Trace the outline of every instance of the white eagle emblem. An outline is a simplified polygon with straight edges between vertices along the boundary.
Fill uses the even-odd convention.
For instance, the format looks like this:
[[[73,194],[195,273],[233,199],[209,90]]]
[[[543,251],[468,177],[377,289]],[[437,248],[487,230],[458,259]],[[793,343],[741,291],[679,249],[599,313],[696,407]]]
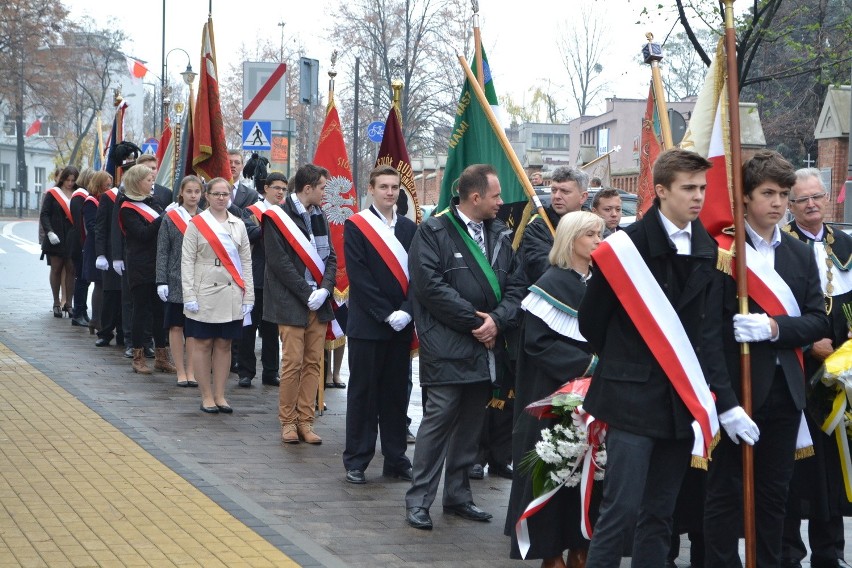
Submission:
[[[356,204],[354,197],[343,197],[351,191],[352,185],[352,181],[342,176],[334,176],[328,180],[325,190],[324,201],[322,208],[327,217],[330,224],[343,225],[345,221],[355,213]]]

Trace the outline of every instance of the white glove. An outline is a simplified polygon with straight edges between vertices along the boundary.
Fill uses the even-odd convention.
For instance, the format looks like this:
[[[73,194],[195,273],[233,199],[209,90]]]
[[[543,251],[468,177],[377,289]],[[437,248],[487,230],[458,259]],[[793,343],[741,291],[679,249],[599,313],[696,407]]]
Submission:
[[[168,285],[157,285],[157,293],[159,297],[163,302],[167,302],[168,300],[169,289]]]
[[[311,293],[308,300],[307,305],[309,310],[314,311],[318,310],[328,298],[329,294],[327,290],[322,288],[319,288]]]
[[[95,265],[98,270],[104,271],[109,269],[109,262],[103,254],[97,257]]]
[[[401,310],[397,310],[390,314],[386,321],[394,330],[398,332],[405,328],[411,321],[411,316],[406,312]]]
[[[185,302],[184,306],[186,310],[192,313],[196,313],[200,310],[199,305],[197,301],[193,301],[191,302]]]
[[[254,306],[253,304],[242,304],[241,308],[243,317],[244,317],[251,312]]]
[[[122,275],[125,269],[125,266],[123,260],[114,260],[112,264],[114,271],[120,276]]]
[[[60,239],[54,232],[50,231],[47,235],[49,240],[52,245],[57,245],[60,243]]]
[[[727,433],[734,443],[739,444],[738,437],[746,443],[753,446],[759,439],[760,432],[758,427],[746,413],[742,407],[736,406],[726,411],[719,415],[719,421]]]
[[[759,314],[734,314],[733,319],[735,340],[740,343],[765,341],[771,339],[771,327],[769,318],[765,313]]]

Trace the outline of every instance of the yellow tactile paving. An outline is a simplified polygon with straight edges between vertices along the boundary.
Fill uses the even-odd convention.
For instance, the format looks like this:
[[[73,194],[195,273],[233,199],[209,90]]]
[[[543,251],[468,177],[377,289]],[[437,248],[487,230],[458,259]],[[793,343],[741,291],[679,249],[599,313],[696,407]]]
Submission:
[[[206,568],[220,566],[280,567],[298,565],[135,443],[0,342],[0,567],[19,566],[108,566],[202,566]]]

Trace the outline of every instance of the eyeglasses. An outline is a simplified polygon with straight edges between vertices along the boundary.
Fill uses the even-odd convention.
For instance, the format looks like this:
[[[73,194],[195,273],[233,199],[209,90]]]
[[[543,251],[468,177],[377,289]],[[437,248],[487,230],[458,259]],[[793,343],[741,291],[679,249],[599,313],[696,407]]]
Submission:
[[[286,191],[288,187],[284,186],[270,186],[266,189],[269,189],[279,191]]]
[[[217,192],[215,193],[209,193],[208,195],[213,198],[223,199],[225,198],[229,198],[231,194],[224,192]]]
[[[803,204],[808,202],[812,200],[816,203],[823,200],[827,196],[827,192],[823,192],[815,195],[809,196],[803,196],[798,198],[790,199],[789,202],[796,204]]]

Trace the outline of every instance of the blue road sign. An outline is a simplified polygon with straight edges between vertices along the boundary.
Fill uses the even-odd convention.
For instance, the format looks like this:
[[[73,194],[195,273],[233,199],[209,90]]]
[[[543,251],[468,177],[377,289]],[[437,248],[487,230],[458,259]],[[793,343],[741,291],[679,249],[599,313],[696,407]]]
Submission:
[[[141,148],[143,154],[149,154],[156,155],[158,148],[158,141],[154,138],[148,138],[143,144]]]
[[[385,127],[385,123],[381,121],[374,121],[369,124],[367,128],[367,136],[372,142],[379,143],[382,141]]]
[[[271,150],[271,146],[272,130],[271,121],[244,120],[242,135],[243,141],[242,148],[245,150],[255,151],[264,150]]]

